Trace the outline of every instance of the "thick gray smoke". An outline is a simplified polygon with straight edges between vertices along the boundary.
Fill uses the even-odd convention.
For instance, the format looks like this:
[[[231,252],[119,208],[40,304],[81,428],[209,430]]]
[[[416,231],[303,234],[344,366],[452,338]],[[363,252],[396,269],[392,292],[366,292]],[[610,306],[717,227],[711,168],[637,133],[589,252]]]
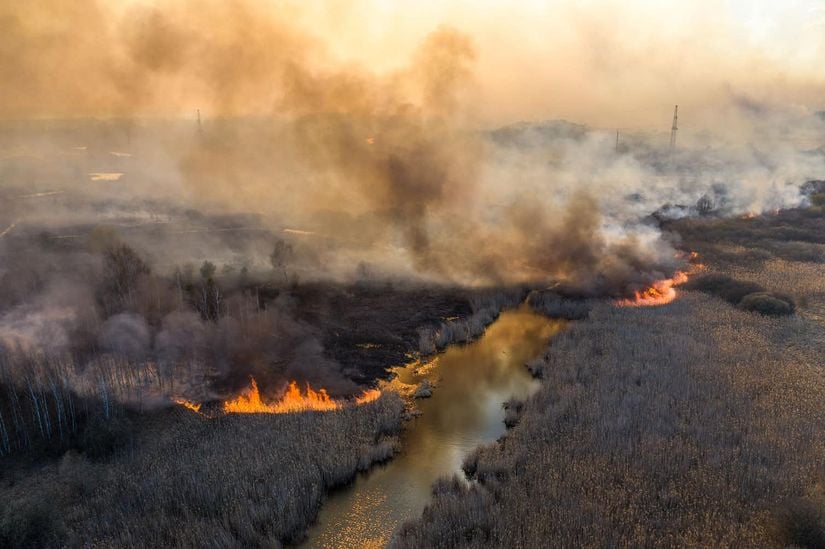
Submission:
[[[121,354],[130,358],[139,359],[145,356],[151,343],[151,336],[150,329],[144,318],[138,315],[126,313],[120,313],[112,316],[101,325],[99,336],[99,343],[102,350]]]
[[[292,229],[308,277],[351,278],[358,265],[369,265],[374,272],[473,285],[563,281],[615,295],[673,269],[673,252],[654,229],[639,222],[667,204],[667,215],[683,215],[705,195],[727,212],[762,211],[798,203],[797,185],[822,173],[822,157],[803,152],[822,146],[823,122],[806,109],[774,98],[754,98],[737,91],[729,78],[724,96],[714,95],[700,111],[705,122],[712,111],[719,121],[716,136],[690,126],[701,115],[685,109],[677,150],[667,150],[668,135],[626,133],[616,148],[612,131],[546,124],[488,132],[478,128],[478,86],[489,77],[483,49],[470,34],[444,25],[426,34],[404,63],[379,73],[335,56],[334,37],[321,38],[325,19],[310,7],[271,9],[254,2],[149,2],[117,6],[94,0],[84,0],[69,7],[52,0],[21,11],[7,10],[0,66],[8,77],[4,103],[29,116],[115,114],[124,120],[83,132],[68,124],[49,134],[39,126],[16,126],[7,131],[7,181],[19,182],[0,218],[5,227],[24,222],[32,210],[55,224],[70,210],[77,223],[160,224],[178,219],[187,208],[260,215],[269,229]],[[581,56],[594,49],[585,39],[594,35],[589,12],[572,18]],[[136,116],[189,109],[189,123],[151,123]],[[34,197],[27,186],[35,179],[65,182],[43,190],[62,194]],[[203,244],[196,257],[221,248],[223,261],[235,261],[247,251]],[[616,79],[606,68],[582,61],[596,85]],[[158,250],[163,269],[184,252]],[[41,77],[48,73],[64,90],[54,95]],[[626,52],[615,51],[614,63],[629,65]],[[542,58],[566,66],[564,56],[542,54]],[[176,213],[160,205],[171,198],[180,206]],[[124,223],[123,214],[142,199],[143,203]],[[748,52],[755,60],[772,64],[758,51]],[[200,126],[193,118],[195,107],[203,110]],[[663,129],[668,127],[670,112],[661,112]],[[705,76],[717,82],[716,64]],[[692,88],[683,94],[697,105]],[[719,43],[733,42],[725,33]],[[559,7],[559,17],[572,15]]]
[[[235,391],[253,374],[276,385],[288,379],[308,380],[344,394],[355,387],[324,353],[319,330],[302,321],[287,299],[263,310],[252,295],[225,296],[192,266],[211,260],[225,279],[274,270],[301,280],[387,278],[480,286],[560,284],[582,295],[622,297],[670,275],[681,265],[669,236],[658,231],[657,218],[688,215],[758,213],[801,204],[800,184],[825,175],[825,119],[793,100],[817,89],[817,81],[789,79],[801,89],[755,97],[737,89],[738,78],[718,80],[731,67],[713,64],[713,94],[701,86],[679,92],[656,85],[658,92],[688,97],[674,150],[669,147],[670,105],[660,113],[662,130],[604,129],[556,121],[522,123],[495,129],[484,123],[499,117],[479,111],[508,109],[478,100],[491,78],[489,60],[499,55],[466,31],[434,24],[404,60],[378,72],[336,55],[334,36],[324,37],[322,19],[296,6],[275,9],[251,0],[102,3],[50,1],[0,7],[4,31],[0,37],[0,117],[0,145],[0,339],[23,347],[91,354],[105,352],[152,364],[179,377],[184,363],[189,384]],[[537,84],[553,74],[561,97],[575,81],[584,97],[597,97],[602,81],[626,90],[615,74],[638,64],[639,52],[612,50],[607,59],[591,58],[605,49],[598,19],[574,18],[578,47],[574,65],[560,52],[539,57],[550,64],[530,76]],[[122,278],[107,281],[101,252],[124,240],[149,264],[114,270]],[[283,238],[290,253],[271,261],[273,241]],[[627,95],[645,99],[649,92],[635,83]],[[663,58],[655,55],[646,69],[657,75]]]

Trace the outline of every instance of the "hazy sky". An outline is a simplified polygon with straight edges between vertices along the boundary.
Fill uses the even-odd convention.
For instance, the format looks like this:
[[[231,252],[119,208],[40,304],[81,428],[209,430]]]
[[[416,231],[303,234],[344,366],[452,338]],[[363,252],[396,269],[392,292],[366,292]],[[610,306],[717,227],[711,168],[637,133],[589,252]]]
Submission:
[[[204,88],[243,86],[253,73],[279,70],[295,56],[309,56],[316,70],[342,69],[384,74],[404,68],[428,34],[444,24],[468,36],[475,50],[472,85],[461,99],[481,124],[497,124],[523,119],[566,118],[606,127],[659,127],[677,102],[692,113],[694,126],[713,126],[720,109],[733,100],[808,110],[825,109],[825,0],[748,1],[744,0],[581,0],[535,1],[451,0],[404,2],[385,0],[247,0],[231,2],[176,0],[45,0],[34,3],[5,2],[0,11],[6,37],[0,37],[0,75],[6,83],[0,117],[17,117],[77,114],[174,113],[222,109],[210,103]],[[249,55],[260,61],[219,70],[197,68],[221,50],[228,53],[237,47],[251,48]],[[250,111],[264,110],[270,99],[256,101],[265,93],[277,94],[277,83],[244,91]],[[134,37],[149,41],[150,60],[134,58]],[[207,50],[186,46],[203,41],[216,49]],[[249,37],[243,46],[226,37],[233,35]],[[193,84],[211,70],[209,78]]]
[[[661,124],[661,110],[669,111],[674,102],[696,111],[705,104],[717,104],[729,94],[742,94],[753,99],[825,108],[825,3],[821,0],[760,1],[650,0],[519,1],[459,0],[402,3],[383,0],[340,2],[340,10],[329,10],[329,1],[308,11],[309,21],[318,16],[328,26],[338,54],[361,60],[382,70],[402,64],[424,34],[439,24],[448,24],[470,35],[478,49],[478,89],[484,114],[500,120],[542,117],[566,117],[609,126]]]
[[[0,3],[0,118],[88,116],[187,117],[178,135],[167,130],[127,143],[142,174],[127,173],[121,190],[137,182],[192,201],[198,207],[265,214],[277,226],[308,227],[319,235],[336,235],[335,256],[350,273],[361,260],[395,272],[415,272],[458,282],[522,281],[535,276],[573,279],[621,290],[662,277],[673,265],[673,251],[654,229],[635,222],[667,203],[691,205],[710,192],[732,212],[760,212],[800,203],[799,184],[822,173],[821,157],[801,152],[822,147],[825,125],[811,114],[825,108],[825,1],[593,0],[544,2],[335,0],[51,0]],[[549,143],[537,132],[527,132],[517,147],[494,148],[476,128],[520,121],[561,118],[612,130]],[[616,154],[613,128],[649,130],[640,154]],[[674,103],[680,106],[679,154],[675,157],[666,148]],[[250,124],[224,124],[220,117],[262,115]],[[204,115],[203,133],[193,131],[196,108]],[[98,148],[114,146],[102,134]]]

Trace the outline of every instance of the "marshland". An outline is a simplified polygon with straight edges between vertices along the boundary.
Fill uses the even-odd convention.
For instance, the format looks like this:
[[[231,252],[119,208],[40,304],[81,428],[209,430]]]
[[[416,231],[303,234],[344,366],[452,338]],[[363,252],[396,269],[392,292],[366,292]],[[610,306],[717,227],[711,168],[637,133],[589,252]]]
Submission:
[[[0,547],[268,547],[825,546],[825,87],[821,75],[825,13],[820,2],[590,2],[468,4],[459,0],[390,6],[373,0],[321,1],[47,0],[0,5],[0,513]]]

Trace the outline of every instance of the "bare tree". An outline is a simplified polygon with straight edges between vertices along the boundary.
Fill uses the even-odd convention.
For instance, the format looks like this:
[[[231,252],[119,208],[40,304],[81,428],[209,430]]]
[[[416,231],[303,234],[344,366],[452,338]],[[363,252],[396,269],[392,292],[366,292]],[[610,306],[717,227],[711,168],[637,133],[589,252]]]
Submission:
[[[294,253],[293,248],[291,244],[279,238],[275,243],[271,254],[270,255],[270,262],[274,270],[282,273],[285,282],[288,282],[288,278],[286,268]]]
[[[714,207],[713,200],[706,194],[701,197],[697,200],[696,206],[698,213],[703,216],[709,215],[712,211]]]
[[[150,268],[131,247],[125,244],[116,244],[106,249],[103,254],[104,258],[104,293],[101,297],[105,308],[111,313],[118,309],[128,308],[133,305],[134,292],[138,283],[141,278],[150,274]]]
[[[205,260],[200,268],[200,272],[202,279],[207,280],[213,278],[216,271],[216,267],[213,263],[209,262],[211,261]]]

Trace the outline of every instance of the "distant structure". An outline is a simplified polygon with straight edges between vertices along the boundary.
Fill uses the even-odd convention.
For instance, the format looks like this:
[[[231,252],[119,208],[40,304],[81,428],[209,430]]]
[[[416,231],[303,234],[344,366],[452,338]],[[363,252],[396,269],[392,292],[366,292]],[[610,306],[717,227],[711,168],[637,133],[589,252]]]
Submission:
[[[618,129],[616,132],[616,134],[615,151],[618,152],[619,148],[619,136],[620,134]]]
[[[673,120],[670,139],[670,150],[675,149],[676,143],[676,137],[678,129],[678,105],[676,105],[674,111]]]
[[[197,111],[197,123],[198,133],[202,133],[202,126],[200,110],[198,108]]]

